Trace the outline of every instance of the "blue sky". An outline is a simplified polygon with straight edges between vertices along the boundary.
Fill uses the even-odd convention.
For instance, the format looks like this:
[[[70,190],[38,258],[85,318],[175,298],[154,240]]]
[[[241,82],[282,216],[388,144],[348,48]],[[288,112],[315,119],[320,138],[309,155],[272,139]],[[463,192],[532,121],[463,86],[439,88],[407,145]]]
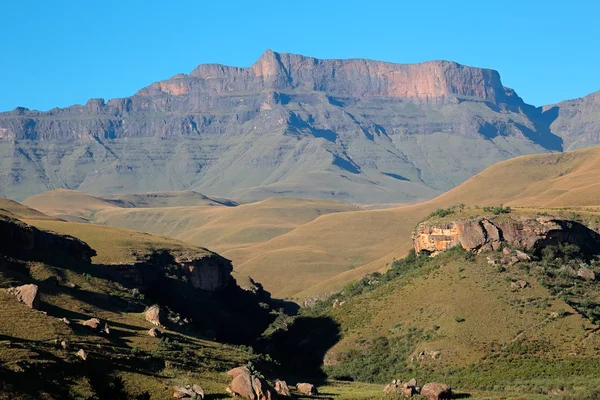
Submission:
[[[505,85],[514,88],[525,101],[537,105],[547,104],[582,96],[600,89],[600,23],[600,1],[512,0],[494,1],[352,1],[303,0],[267,1],[123,1],[3,0],[0,4],[0,88],[0,111],[20,106],[41,110],[83,103],[90,97],[112,98],[128,96],[150,83],[182,72],[187,73],[200,63],[219,63],[238,66],[249,66],[268,48],[281,52],[292,52],[320,58],[366,58],[401,63],[411,63],[437,59],[453,60],[463,64],[491,68],[499,71]]]

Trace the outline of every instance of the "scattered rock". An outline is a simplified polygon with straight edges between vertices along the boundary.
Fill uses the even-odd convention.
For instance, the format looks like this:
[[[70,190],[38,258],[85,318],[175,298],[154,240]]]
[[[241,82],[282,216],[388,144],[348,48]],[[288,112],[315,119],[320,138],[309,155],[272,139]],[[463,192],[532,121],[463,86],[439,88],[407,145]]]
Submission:
[[[28,306],[33,309],[39,310],[40,301],[39,300],[38,291],[39,289],[37,285],[33,284],[28,284],[16,287],[9,290],[9,293],[15,295],[18,301],[22,302]]]
[[[452,399],[452,391],[449,385],[438,383],[426,383],[422,388],[420,392],[421,396],[426,398],[429,400],[433,400]]]
[[[577,276],[586,280],[595,280],[595,273],[591,270],[588,268],[580,268],[577,273]]]
[[[303,394],[314,396],[318,395],[318,391],[316,387],[312,384],[308,383],[298,383],[296,386],[298,391]]]
[[[556,319],[560,317],[560,314],[557,312],[551,312],[550,315],[551,318]]]
[[[288,386],[286,382],[278,379],[275,382],[275,389],[278,394],[282,396],[287,396],[287,397],[291,396],[291,394]]]
[[[92,318],[88,320],[83,322],[83,326],[87,326],[95,330],[98,330],[101,324],[101,321],[97,318]]]
[[[155,328],[151,328],[148,332],[149,335],[153,337],[158,338],[162,337],[162,333],[159,329]]]
[[[156,326],[162,326],[162,322],[164,321],[164,312],[161,308],[161,307],[157,305],[152,305],[145,313],[145,319]]]
[[[512,256],[510,261],[512,265],[513,264],[517,264],[515,263],[519,262],[519,258],[515,256]]]
[[[184,399],[198,399],[203,400],[205,395],[203,388],[198,385],[194,384],[195,385],[187,385],[184,387],[176,386],[172,389],[174,389],[173,398]]]
[[[565,270],[570,277],[577,277],[578,275],[577,271],[575,271],[575,269],[569,265],[563,265],[561,268],[561,270]]]
[[[67,325],[70,325],[71,324],[70,320],[69,320],[65,317],[64,317],[60,320]]]
[[[63,339],[60,343],[60,344],[63,349],[67,349],[68,347],[68,342],[64,340]]]
[[[510,283],[510,287],[513,289],[519,289],[520,287],[518,283],[513,281]]]
[[[108,324],[106,323],[105,323],[103,331],[106,335],[109,335],[110,333],[110,328]]]
[[[77,356],[79,356],[83,361],[87,360],[87,353],[82,349],[81,349],[77,352]]]
[[[515,250],[516,256],[518,260],[523,261],[527,261],[531,260],[531,257],[527,254],[524,252],[519,250]]]
[[[503,255],[506,255],[507,256],[511,254],[511,250],[507,247],[503,247],[502,250]]]
[[[529,285],[528,284],[527,282],[523,280],[519,280],[518,282],[517,280],[517,284],[518,284],[520,288],[525,288]]]
[[[274,388],[272,387],[263,379],[247,373],[241,373],[236,376],[229,387],[230,392],[235,396],[239,396],[251,400],[278,400],[278,395]]]

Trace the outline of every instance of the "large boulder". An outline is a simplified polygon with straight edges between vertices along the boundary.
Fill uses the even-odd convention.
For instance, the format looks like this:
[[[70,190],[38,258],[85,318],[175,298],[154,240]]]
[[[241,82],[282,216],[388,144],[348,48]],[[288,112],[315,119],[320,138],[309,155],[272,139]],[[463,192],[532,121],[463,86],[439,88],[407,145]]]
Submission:
[[[242,374],[246,374],[250,375],[251,373],[250,369],[248,367],[244,366],[240,366],[227,371],[227,375],[228,375],[232,378],[234,378]]]
[[[162,308],[158,305],[154,305],[152,306],[146,310],[144,315],[146,320],[156,326],[162,326],[164,321],[165,321],[165,313]]]
[[[303,394],[314,396],[318,395],[318,391],[316,387],[312,384],[308,383],[299,383],[296,385],[298,392],[299,392]]]
[[[22,302],[31,308],[38,310],[40,306],[40,302],[38,294],[39,289],[37,285],[33,284],[27,284],[25,285],[19,286],[12,289],[11,291],[16,297],[18,301]]]
[[[588,280],[595,280],[595,273],[591,270],[588,268],[583,267],[585,268],[580,268],[577,273],[577,276],[583,279]]]
[[[95,330],[100,330],[101,323],[100,319],[96,318],[92,318],[88,320],[87,320],[82,323],[83,325]]]
[[[437,383],[427,383],[421,388],[420,395],[430,400],[435,400],[452,399],[452,392],[451,387],[445,384]]]
[[[234,397],[237,396],[252,400],[274,400],[278,399],[278,395],[275,389],[272,387],[263,379],[248,373],[241,373],[236,376],[231,383],[228,389]]]
[[[277,379],[275,382],[275,389],[276,391],[279,395],[288,397],[292,395],[291,394],[288,386],[286,381],[284,381]]]

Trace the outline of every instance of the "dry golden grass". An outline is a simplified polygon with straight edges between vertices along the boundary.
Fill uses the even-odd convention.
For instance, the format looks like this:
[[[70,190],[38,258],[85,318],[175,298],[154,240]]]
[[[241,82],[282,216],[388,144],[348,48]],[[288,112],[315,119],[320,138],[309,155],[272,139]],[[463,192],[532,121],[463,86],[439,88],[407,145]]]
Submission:
[[[8,199],[4,198],[0,198],[0,213],[14,218],[33,218],[40,219],[55,220],[56,218],[51,217],[44,214],[40,212]]]
[[[65,189],[58,189],[30,197],[22,202],[22,204],[48,215],[58,217],[64,219],[81,219],[85,220],[93,218],[94,214],[102,210],[118,208],[110,203],[94,196],[77,191]]]
[[[280,198],[234,207],[182,207],[135,209],[106,209],[95,214],[96,221],[105,224],[170,236],[220,252],[233,261],[236,272],[252,276],[276,296],[302,299],[340,289],[343,285],[368,273],[383,269],[395,257],[402,257],[411,248],[410,235],[415,225],[432,211],[458,204],[486,206],[503,204],[520,207],[592,207],[600,205],[600,148],[591,148],[574,152],[526,156],[502,162],[487,169],[456,188],[430,201],[421,204],[378,210],[361,210],[339,203],[316,200],[284,199]]]
[[[25,222],[38,228],[76,237],[85,242],[98,252],[93,261],[98,264],[109,264],[134,262],[144,258],[157,250],[188,251],[201,254],[208,253],[206,249],[194,246],[176,239],[139,232],[118,228],[73,222],[26,219]]]

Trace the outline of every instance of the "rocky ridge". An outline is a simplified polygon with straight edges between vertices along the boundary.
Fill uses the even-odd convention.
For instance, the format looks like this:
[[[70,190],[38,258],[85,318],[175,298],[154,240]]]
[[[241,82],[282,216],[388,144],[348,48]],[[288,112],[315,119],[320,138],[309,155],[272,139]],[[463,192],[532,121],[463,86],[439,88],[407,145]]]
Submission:
[[[418,253],[422,251],[435,255],[459,245],[468,251],[496,251],[500,249],[503,243],[530,251],[537,252],[549,245],[555,245],[561,243],[575,243],[584,251],[591,252],[600,244],[600,235],[579,222],[543,216],[511,216],[476,217],[438,222],[434,221],[426,221],[419,224],[413,233],[412,237],[414,249]]]
[[[180,74],[142,89],[131,97],[111,100],[91,99],[85,105],[40,112],[20,108],[0,114],[0,152],[6,160],[0,174],[0,195],[20,199],[55,188],[77,189],[91,193],[114,193],[177,190],[197,190],[210,195],[255,200],[273,196],[330,198],[355,203],[408,202],[431,198],[456,185],[495,162],[519,155],[562,150],[562,139],[549,129],[551,115],[524,103],[513,90],[503,86],[497,71],[465,66],[445,60],[406,65],[367,60],[321,60],[305,56],[267,51],[249,69],[212,64],[199,66],[189,74]]]

